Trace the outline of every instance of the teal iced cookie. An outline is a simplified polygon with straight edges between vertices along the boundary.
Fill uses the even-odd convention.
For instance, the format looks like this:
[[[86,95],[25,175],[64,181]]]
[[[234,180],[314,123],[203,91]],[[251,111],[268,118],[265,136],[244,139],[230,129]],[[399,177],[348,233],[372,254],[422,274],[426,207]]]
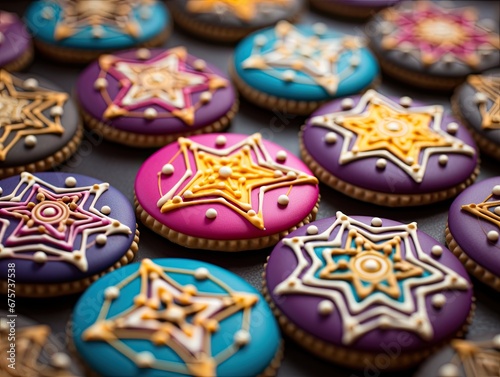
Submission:
[[[233,80],[244,97],[262,107],[304,115],[309,114],[323,103],[333,98],[351,95],[362,91],[373,85],[379,74],[378,63],[370,51],[366,48],[364,39],[357,36],[347,35],[328,29],[324,24],[304,25],[295,26],[283,20],[274,27],[259,31],[247,37],[236,47],[231,72]]]
[[[224,269],[207,263],[185,259],[145,259],[140,262],[127,266],[105,276],[92,285],[82,296],[76,306],[73,315],[72,336],[76,349],[89,369],[103,377],[119,376],[123,377],[196,376],[200,377],[217,376],[275,376],[281,357],[280,337],[277,324],[263,297],[243,279]]]
[[[92,60],[104,52],[140,46],[150,47],[162,45],[170,35],[171,23],[169,14],[164,4],[154,0],[94,0],[90,1],[68,0],[40,0],[32,3],[25,13],[25,21],[29,30],[34,36],[36,45],[40,51],[52,57],[62,61],[77,62],[84,62]]]

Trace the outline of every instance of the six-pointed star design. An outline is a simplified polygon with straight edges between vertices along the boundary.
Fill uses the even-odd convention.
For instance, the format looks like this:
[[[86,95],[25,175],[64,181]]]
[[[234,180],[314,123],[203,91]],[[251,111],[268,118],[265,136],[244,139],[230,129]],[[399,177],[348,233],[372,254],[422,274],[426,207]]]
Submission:
[[[490,76],[470,75],[467,80],[470,85],[479,93],[481,93],[486,96],[487,100],[478,104],[482,119],[482,129],[500,129],[500,76]],[[487,101],[491,101],[493,103],[489,110]]]
[[[432,338],[433,330],[426,306],[426,297],[453,289],[460,290],[469,289],[469,283],[454,271],[433,259],[422,250],[417,233],[417,227],[415,223],[381,227],[370,226],[338,212],[335,222],[321,234],[308,236],[285,238],[282,242],[289,247],[296,257],[297,264],[294,270],[274,288],[275,295],[311,295],[330,299],[336,307],[343,327],[342,340],[344,344],[350,344],[363,335],[375,329],[401,329],[414,332],[427,340]],[[400,261],[404,263],[410,276],[400,278],[398,282],[400,293],[395,296],[381,290],[374,290],[364,297],[357,296],[355,284],[343,279],[331,279],[330,275],[322,277],[321,272],[327,265],[327,261],[332,249],[350,249],[342,239],[352,231],[373,244],[390,244],[392,249],[396,249],[396,245],[405,252]],[[388,263],[368,252],[361,252],[357,254],[358,271],[374,279],[376,274],[384,268],[393,270],[386,276],[400,274],[403,264]],[[393,250],[391,257],[397,259]]]
[[[219,203],[228,207],[246,219],[259,229],[265,229],[263,214],[264,196],[265,192],[276,188],[304,184],[317,184],[317,179],[302,172],[274,162],[267,151],[259,134],[255,134],[226,149],[214,149],[197,143],[189,139],[183,138],[178,139],[179,148],[186,165],[186,172],[178,183],[173,186],[158,202],[158,206],[163,213],[182,207],[208,203]],[[252,191],[259,188],[259,198],[258,209],[254,208],[252,201]],[[196,168],[194,171],[187,153],[194,153]],[[185,181],[189,181],[183,188],[179,189]],[[252,151],[257,158],[255,162]]]
[[[169,117],[173,116],[179,118],[189,125],[194,123],[196,110],[201,106],[201,99],[194,103],[193,98],[194,93],[207,92],[211,93],[228,85],[228,81],[217,75],[196,70],[189,67],[186,61],[188,57],[187,51],[183,46],[166,51],[155,57],[143,62],[130,61],[113,55],[105,55],[100,58],[99,63],[102,71],[114,77],[120,82],[121,88],[113,100],[107,99],[108,106],[104,113],[105,118],[110,119],[121,116],[133,116],[135,110],[156,105],[166,111],[158,114],[158,117]],[[100,90],[106,92],[105,88]],[[105,100],[110,96],[106,95]]]
[[[224,293],[207,293],[201,292],[191,285],[181,285],[171,277],[170,273],[194,275],[195,271],[169,268],[158,265],[148,259],[143,259],[137,272],[105,291],[105,302],[96,322],[86,329],[82,335],[83,341],[104,341],[121,352],[126,349],[126,356],[134,355],[132,361],[147,367],[169,371],[173,370],[195,376],[216,376],[216,366],[232,355],[222,350],[218,355],[213,355],[211,349],[211,336],[219,330],[219,323],[239,312],[243,312],[241,331],[247,334],[249,330],[251,310],[258,301],[258,297],[252,293],[234,291],[209,274],[205,278],[219,286]],[[170,347],[184,363],[186,370],[178,363],[170,363],[164,360],[157,360],[148,351],[146,366],[141,359],[141,354],[137,354],[124,343],[124,339],[140,339],[149,340],[159,347]],[[115,315],[108,317],[113,300],[119,296],[119,291],[136,279],[140,279],[140,293],[133,298],[132,306]]]
[[[358,104],[350,110],[314,117],[312,121],[313,126],[328,128],[342,135],[344,140],[339,158],[339,163],[344,164],[360,159],[372,157],[383,157],[390,160],[417,182],[421,182],[424,176],[430,155],[438,153],[455,153],[473,156],[476,151],[470,146],[465,144],[459,139],[448,134],[441,129],[443,110],[442,106],[429,106],[406,108],[372,90],[368,90],[361,98]]]
[[[247,69],[259,69],[274,77],[287,81],[311,85],[319,85],[330,95],[334,95],[337,91],[339,83],[350,74],[359,61],[359,51],[364,45],[363,39],[355,36],[350,36],[335,38],[321,38],[315,35],[306,35],[286,21],[280,21],[275,28],[276,40],[270,48],[255,47],[250,56],[242,62],[242,68]],[[340,71],[338,64],[341,57],[348,52],[352,53],[352,58],[353,65],[347,65]],[[287,77],[290,72],[294,75]],[[255,42],[259,41],[257,35]]]
[[[59,135],[63,133],[64,129],[61,123],[61,115],[57,114],[47,116],[43,113],[48,109],[56,106],[63,107],[69,96],[65,93],[52,91],[41,88],[30,90],[20,90],[23,86],[23,81],[11,75],[6,71],[0,69],[0,162],[6,159],[9,152],[19,141],[30,135],[55,134]]]

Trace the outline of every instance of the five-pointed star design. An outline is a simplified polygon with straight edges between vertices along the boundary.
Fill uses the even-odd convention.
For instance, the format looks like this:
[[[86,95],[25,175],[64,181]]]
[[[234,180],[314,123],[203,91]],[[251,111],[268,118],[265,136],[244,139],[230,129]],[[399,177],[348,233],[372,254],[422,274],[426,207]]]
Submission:
[[[160,107],[166,111],[158,115],[158,117],[169,117],[173,116],[179,118],[189,125],[193,125],[195,118],[195,113],[202,104],[201,100],[193,102],[193,95],[202,92],[212,93],[228,85],[227,80],[215,74],[191,69],[186,62],[188,56],[187,51],[183,46],[168,50],[153,58],[143,62],[130,61],[113,55],[105,55],[100,58],[99,63],[102,71],[101,76],[106,73],[117,79],[121,85],[119,92],[113,100],[109,99],[109,95],[102,96],[108,102],[108,107],[105,111],[104,117],[110,119],[121,116],[143,116],[143,111],[135,115],[134,110],[155,105]],[[101,93],[105,92],[107,88],[102,88]]]
[[[313,295],[331,300],[335,305],[343,326],[342,340],[344,344],[350,344],[363,335],[375,329],[401,329],[414,332],[426,339],[432,339],[433,329],[427,310],[426,297],[449,290],[463,290],[470,289],[469,283],[454,271],[438,262],[423,251],[418,238],[416,223],[377,227],[369,225],[338,212],[335,221],[330,227],[320,234],[285,239],[281,241],[290,248],[297,260],[297,265],[290,275],[274,288],[274,293],[278,295]],[[394,265],[384,264],[388,268],[392,268],[395,274],[402,273],[408,267],[407,273],[414,276],[398,279],[400,293],[392,296],[382,290],[374,290],[363,298],[357,295],[354,283],[341,279],[331,279],[331,275],[321,276],[321,272],[325,267],[332,249],[349,249],[342,239],[351,232],[361,236],[363,242],[368,241],[374,244],[388,244],[393,249],[405,250],[404,255],[400,254],[400,272]],[[372,254],[361,251],[358,255],[358,265],[363,266],[365,271],[385,266],[380,257],[374,258]],[[396,261],[397,254],[392,250],[392,259]],[[364,269],[358,266],[359,272]],[[356,238],[352,241],[356,244]]]
[[[432,65],[446,58],[462,62],[472,67],[476,67],[481,61],[481,49],[488,48],[492,51],[500,48],[500,38],[498,34],[478,26],[478,14],[473,8],[455,9],[446,9],[439,6],[434,2],[426,1],[419,1],[406,9],[400,8],[396,9],[390,8],[381,12],[382,22],[381,30],[384,35],[381,43],[383,48],[391,50],[396,49],[408,51],[417,57],[426,65]]]
[[[32,90],[22,90],[23,86],[23,81],[11,75],[6,71],[0,69],[0,162],[6,159],[9,152],[17,143],[29,135],[56,134],[63,134],[64,129],[61,123],[61,118],[60,114],[48,115],[45,114],[46,110],[56,106],[63,107],[68,98],[66,93],[57,92],[39,88]]]
[[[361,98],[359,102],[353,109],[312,118],[312,125],[330,129],[342,135],[344,139],[338,162],[342,164],[369,157],[383,157],[391,161],[413,178],[417,182],[422,182],[430,155],[438,153],[455,153],[473,156],[476,151],[470,146],[464,144],[461,140],[450,135],[441,129],[443,110],[442,106],[433,106],[415,107],[408,109],[381,95],[373,90],[369,90]]]
[[[455,365],[461,365],[465,372],[465,377],[484,376],[495,376],[499,374],[500,370],[500,353],[498,343],[499,336],[498,335],[491,340],[475,341],[457,339],[451,340],[451,347],[456,353],[450,362]]]
[[[148,6],[148,0],[108,0],[104,1],[96,0],[88,0],[84,1],[76,0],[55,0],[61,9],[54,31],[54,39],[61,40],[71,37],[84,31],[90,28],[95,38],[101,38],[104,31],[103,26],[109,27],[136,38],[141,34],[141,29],[134,16],[134,11],[140,7]],[[49,2],[47,6],[46,14],[53,16],[52,4]]]
[[[255,19],[258,14],[260,14],[259,9],[265,6],[282,7],[287,6],[290,2],[290,0],[187,0],[186,8],[189,12],[196,13],[218,13],[223,14],[228,12],[244,22],[249,22]]]
[[[223,204],[242,216],[259,229],[265,229],[263,214],[264,196],[265,192],[276,188],[304,184],[317,184],[317,179],[300,171],[275,163],[264,146],[260,134],[255,134],[226,149],[214,149],[185,138],[178,139],[179,148],[186,165],[186,172],[179,182],[174,185],[158,202],[158,206],[163,213],[182,207],[208,203],[218,203]],[[252,202],[252,192],[259,188],[259,201],[257,211]],[[196,169],[192,168],[188,154],[190,150],[194,157]],[[255,162],[252,151],[257,158]],[[178,189],[187,181],[183,188]]]
[[[348,36],[341,38],[322,38],[315,35],[306,35],[286,21],[280,21],[275,28],[276,40],[271,47],[255,46],[250,56],[242,62],[242,68],[247,69],[259,69],[274,77],[287,81],[309,85],[319,85],[330,95],[334,95],[337,91],[339,83],[346,77],[350,75],[359,60],[359,53],[364,44],[361,38],[353,36]],[[352,65],[347,64],[341,71],[338,64],[342,56],[351,52]],[[254,40],[256,44],[259,40],[258,35]]]
[[[131,234],[131,229],[116,220],[103,214],[94,207],[95,203],[108,188],[109,184],[103,183],[90,186],[61,188],[50,184],[35,176],[28,173],[22,173],[20,180],[13,192],[0,198],[0,258],[12,258],[36,260],[35,255],[40,252],[45,255],[44,261],[63,261],[73,264],[82,271],[86,271],[88,267],[86,251],[93,243],[89,243],[89,237],[93,235]],[[15,228],[8,232],[8,228],[14,222]]]
[[[490,76],[470,75],[467,80],[470,85],[480,93],[484,94],[489,102],[490,100],[493,104],[488,110],[488,102],[483,102],[479,103],[479,108],[482,119],[482,129],[500,129],[500,76]]]
[[[473,203],[464,205],[460,208],[465,211],[477,217],[487,221],[495,225],[500,229],[500,200],[497,195],[496,200],[491,200],[495,198],[493,193],[480,203]]]
[[[223,320],[241,312],[244,318],[240,331],[248,334],[252,308],[258,301],[258,297],[252,293],[234,291],[214,277],[208,272],[206,279],[220,287],[223,293],[200,292],[192,285],[180,285],[169,273],[179,273],[194,276],[195,271],[160,266],[148,259],[143,259],[137,272],[112,287],[113,295],[104,293],[105,301],[96,322],[86,329],[82,335],[83,341],[105,341],[120,352],[127,351],[124,355],[140,365],[140,355],[123,343],[123,339],[142,339],[149,340],[158,347],[169,347],[178,355],[184,365],[154,358],[154,355],[148,353],[148,367],[168,371],[176,371],[182,374],[207,377],[216,375],[216,367],[238,350],[238,345],[232,354],[224,350],[217,355],[213,355],[211,349],[211,336],[219,330],[219,325]],[[136,279],[140,279],[140,292],[134,297],[130,307],[112,316],[108,316],[113,304],[113,300],[118,297],[120,291]]]

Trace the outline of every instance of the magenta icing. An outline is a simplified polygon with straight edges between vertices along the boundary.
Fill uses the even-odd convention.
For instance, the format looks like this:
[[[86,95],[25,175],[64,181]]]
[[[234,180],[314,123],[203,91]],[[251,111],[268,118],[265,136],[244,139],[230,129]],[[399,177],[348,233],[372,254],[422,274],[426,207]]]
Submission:
[[[23,55],[31,45],[31,38],[25,27],[15,14],[7,12],[0,11],[0,68],[5,65],[11,63]]]
[[[259,229],[243,217],[224,205],[219,203],[199,204],[173,210],[165,213],[161,213],[157,203],[161,197],[158,186],[158,174],[163,168],[179,150],[178,142],[174,142],[161,149],[150,157],[142,166],[138,173],[135,184],[135,193],[140,204],[146,212],[159,222],[174,230],[191,236],[218,240],[247,239],[262,237],[278,233],[286,230],[301,222],[313,209],[318,199],[319,191],[317,184],[304,184],[294,185],[289,194],[289,202],[288,206],[282,206],[277,203],[280,195],[287,194],[289,187],[276,188],[265,193],[263,206],[264,230]],[[232,134],[208,134],[188,138],[203,145],[220,149],[227,148],[245,139],[247,135]],[[171,189],[187,170],[182,156],[173,160],[174,173],[170,175],[161,175],[161,185],[163,194]],[[295,156],[287,151],[287,158],[283,165],[300,171],[312,176],[308,168]],[[263,144],[273,159],[283,148],[271,142],[264,140]],[[259,193],[259,188],[252,190],[252,207],[258,213]],[[219,135],[224,136],[227,140],[225,147],[216,147],[215,141]],[[208,219],[205,215],[206,211],[211,208],[215,209],[217,213],[216,219]],[[192,151],[188,152],[192,168],[196,167]],[[251,150],[252,160],[256,159],[255,153]]]
[[[217,76],[228,81],[226,87],[215,90],[211,101],[196,110],[194,124],[188,125],[178,117],[147,119],[135,116],[121,116],[111,119],[104,119],[104,114],[108,106],[98,90],[93,86],[98,77],[104,77],[108,82],[107,90],[111,99],[115,104],[122,105],[121,101],[130,87],[130,82],[123,74],[112,67],[104,76],[99,76],[101,71],[98,61],[92,63],[85,69],[78,79],[76,92],[78,101],[83,110],[95,118],[112,127],[127,132],[143,134],[167,134],[187,132],[212,124],[225,115],[232,107],[235,101],[235,92],[229,81],[222,72],[208,62],[203,72],[196,71],[193,66],[199,58],[188,54],[185,64],[181,61],[179,70],[205,77],[209,75]],[[173,50],[157,49],[151,49],[149,59],[139,59],[137,55],[138,49],[120,52],[111,55],[120,61],[141,64],[150,64],[152,68],[161,57],[169,54]],[[154,99],[141,102],[132,106],[122,106],[127,109],[142,112],[148,108],[154,108],[159,114],[170,113],[175,108],[158,99]],[[198,102],[203,91],[208,87],[204,84],[183,91],[186,105]]]
[[[453,237],[462,250],[466,253],[468,257],[497,276],[500,276],[500,241],[494,242],[489,241],[487,237],[488,232],[493,231],[500,233],[499,219],[499,215],[492,211],[496,208],[500,208],[500,195],[494,195],[486,202],[491,203],[497,202],[497,205],[490,206],[488,210],[492,219],[488,220],[479,217],[462,209],[462,206],[470,204],[479,204],[486,200],[492,193],[493,187],[500,186],[500,177],[494,177],[482,181],[473,185],[463,192],[455,199],[450,208],[448,218],[448,227]]]

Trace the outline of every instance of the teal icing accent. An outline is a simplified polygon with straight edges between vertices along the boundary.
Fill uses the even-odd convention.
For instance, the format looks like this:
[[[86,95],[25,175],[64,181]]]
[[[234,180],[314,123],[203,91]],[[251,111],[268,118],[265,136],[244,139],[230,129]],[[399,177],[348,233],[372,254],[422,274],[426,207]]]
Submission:
[[[340,82],[335,94],[331,95],[322,87],[316,84],[290,83],[275,77],[260,69],[243,69],[242,64],[252,53],[255,38],[262,35],[267,38],[267,43],[262,47],[262,51],[267,51],[273,46],[277,39],[275,34],[274,26],[252,34],[239,43],[235,50],[234,57],[234,66],[238,77],[255,90],[274,96],[291,100],[316,101],[322,101],[327,99],[352,95],[366,89],[379,76],[379,67],[377,61],[371,52],[366,48],[360,48],[360,63],[355,72]],[[347,52],[340,56],[338,63],[339,71],[344,69],[349,63],[351,52]],[[314,36],[312,25],[298,25],[297,27],[305,36]],[[342,38],[344,34],[330,30],[320,37],[321,39]],[[297,77],[309,77],[301,72],[295,71]],[[290,68],[279,68],[281,72]]]
[[[258,295],[259,300],[251,309],[250,343],[240,349],[231,357],[217,366],[217,376],[249,376],[255,376],[263,372],[273,359],[280,345],[280,338],[278,326],[270,309],[259,292],[238,276],[220,267],[203,262],[185,259],[154,259],[154,263],[165,267],[194,270],[201,267],[207,268],[212,275],[223,282],[235,292],[245,292]],[[185,376],[185,374],[138,367],[128,358],[104,341],[83,341],[82,336],[83,332],[96,321],[104,301],[104,290],[108,287],[118,284],[129,276],[138,271],[139,263],[135,263],[119,269],[101,278],[87,289],[78,301],[73,314],[72,336],[76,349],[89,367],[103,377],[145,377]],[[219,330],[211,337],[211,354],[215,356],[233,343],[234,332],[241,328],[243,316],[241,311],[221,321]],[[150,340],[136,339],[120,339],[125,345],[136,352],[150,351],[157,359],[184,364],[180,357],[167,346],[156,346]],[[133,306],[133,298],[140,292],[140,279],[136,278],[122,289],[119,297],[111,303],[110,309],[106,318],[110,318]],[[199,293],[226,293],[218,285],[209,280],[197,280],[191,275],[169,272],[167,275],[183,286],[191,284],[196,287]]]
[[[60,4],[52,0],[40,0],[32,3],[28,8],[24,17],[27,26],[34,38],[51,45],[86,50],[101,50],[129,48],[147,41],[161,34],[171,22],[168,10],[162,3],[158,2],[148,5],[149,11],[149,19],[141,19],[139,8],[133,10],[134,20],[140,27],[140,32],[138,37],[133,37],[112,26],[103,25],[103,37],[99,38],[92,37],[92,27],[86,27],[72,36],[61,40],[55,40],[54,33],[57,22],[61,16],[61,9]],[[46,18],[43,15],[46,8],[52,9],[52,18]]]

